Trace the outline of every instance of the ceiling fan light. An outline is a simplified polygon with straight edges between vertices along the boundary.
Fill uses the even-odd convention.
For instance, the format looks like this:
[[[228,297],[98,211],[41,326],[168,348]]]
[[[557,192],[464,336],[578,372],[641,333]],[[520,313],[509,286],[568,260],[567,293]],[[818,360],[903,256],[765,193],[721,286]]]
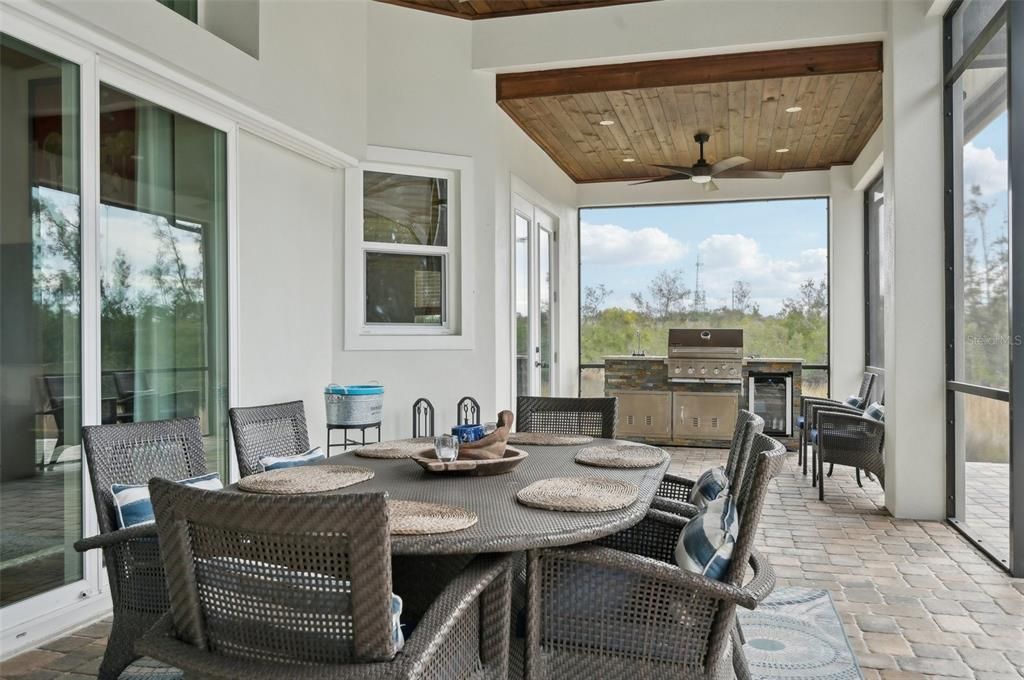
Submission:
[[[705,184],[711,181],[712,178],[708,175],[695,175],[690,178],[694,183],[701,184]]]

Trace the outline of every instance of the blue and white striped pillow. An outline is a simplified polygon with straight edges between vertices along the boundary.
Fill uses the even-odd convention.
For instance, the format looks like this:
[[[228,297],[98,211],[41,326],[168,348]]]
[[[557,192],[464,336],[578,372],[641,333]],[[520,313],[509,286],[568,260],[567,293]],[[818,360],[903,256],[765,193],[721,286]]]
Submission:
[[[868,418],[884,423],[884,406],[878,402],[872,402],[865,410],[863,415]]]
[[[136,485],[112,484],[111,489],[117,514],[119,528],[125,528],[141,524],[151,523],[155,521],[154,513],[149,492],[148,485]],[[204,475],[179,481],[179,483],[202,489],[213,490],[220,490],[224,488],[217,472]]]
[[[849,406],[860,409],[864,407],[864,400],[857,395],[852,395],[847,397],[844,403]]]
[[[707,470],[698,477],[690,491],[689,502],[699,508],[705,507],[709,502],[718,498],[729,490],[729,480],[722,465]]]
[[[739,523],[735,503],[732,496],[728,495],[711,501],[699,514],[689,521],[682,531],[675,552],[676,562],[682,569],[721,581],[726,577],[739,531]]]
[[[401,628],[402,624],[400,619],[403,607],[403,600],[397,595],[392,592],[391,599],[391,625],[392,623],[391,635],[394,648],[396,653],[403,648],[405,642],[405,638]]]
[[[322,450],[318,447],[314,447],[302,454],[279,456],[268,456],[260,459],[260,463],[265,471],[295,467],[306,465],[313,462],[325,459],[326,457]]]

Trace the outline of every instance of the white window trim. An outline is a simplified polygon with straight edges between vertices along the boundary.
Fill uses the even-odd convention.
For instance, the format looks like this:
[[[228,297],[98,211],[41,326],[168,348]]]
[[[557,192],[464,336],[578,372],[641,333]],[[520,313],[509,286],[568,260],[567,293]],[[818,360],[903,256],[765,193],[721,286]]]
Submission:
[[[465,350],[474,348],[474,291],[475,269],[473,259],[464,255],[474,253],[473,224],[473,159],[464,156],[369,146],[366,161],[357,168],[345,170],[344,271],[344,350]],[[387,243],[363,242],[363,171],[379,171],[411,175],[443,177],[449,180],[448,246],[444,248],[429,246],[392,246]],[[428,254],[446,254],[445,305],[445,324],[441,326],[365,324],[365,255],[366,251],[383,252],[389,251]]]

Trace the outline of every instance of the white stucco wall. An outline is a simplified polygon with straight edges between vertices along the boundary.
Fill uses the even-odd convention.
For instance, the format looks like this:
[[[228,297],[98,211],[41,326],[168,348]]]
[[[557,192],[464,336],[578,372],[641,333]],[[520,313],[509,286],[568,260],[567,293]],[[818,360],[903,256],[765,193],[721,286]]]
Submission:
[[[332,320],[341,296],[335,280],[336,262],[334,244],[340,239],[338,213],[340,173],[250,134],[240,134],[238,176],[239,192],[238,271],[236,295],[238,301],[236,405],[254,405],[302,399],[305,403],[307,423],[312,444],[325,444],[325,414],[322,391],[332,372],[333,346]]]
[[[331,2],[312,0],[264,1],[259,4],[259,60],[152,0],[72,0],[49,5],[78,22],[154,58],[201,83],[209,85],[302,132],[350,154],[361,156],[365,141],[366,115],[366,3],[362,0]],[[32,6],[27,0],[16,0],[15,4]]]
[[[411,430],[411,405],[417,397],[427,397],[435,406],[437,427],[442,430],[454,424],[456,401],[467,394],[479,400],[484,416],[514,405],[511,396],[511,368],[508,357],[511,333],[510,282],[510,187],[513,174],[538,190],[552,205],[561,223],[570,220],[575,202],[575,185],[494,105],[494,75],[469,68],[474,23],[379,3],[368,4],[367,70],[369,82],[379,84],[366,92],[368,145],[470,156],[474,162],[474,215],[463,217],[462,229],[473,229],[474,251],[463,255],[473,261],[476,308],[473,349],[426,351],[347,351],[339,339],[335,341],[333,380],[344,384],[375,379],[385,384],[384,437],[408,436]]]

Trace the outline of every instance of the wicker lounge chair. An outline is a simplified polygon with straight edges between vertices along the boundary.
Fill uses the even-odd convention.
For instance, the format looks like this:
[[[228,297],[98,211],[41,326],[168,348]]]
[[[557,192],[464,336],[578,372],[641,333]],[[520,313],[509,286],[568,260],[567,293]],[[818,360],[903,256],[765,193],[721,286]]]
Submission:
[[[113,624],[98,676],[102,680],[114,680],[139,655],[134,644],[168,609],[168,598],[155,525],[149,524],[119,529],[111,489],[112,483],[144,484],[154,477],[184,479],[204,474],[207,470],[198,418],[187,418],[182,420],[102,425],[83,428],[83,447],[88,466],[101,534],[75,542],[75,549],[81,552],[99,548],[103,550],[113,605]]]
[[[819,500],[824,500],[824,464],[856,467],[857,484],[862,487],[861,470],[873,476],[883,488],[885,483],[884,446],[885,423],[861,414],[843,410],[814,409],[816,440],[813,444],[814,478],[818,485]]]
[[[586,398],[533,397],[521,396],[517,398],[516,429],[520,432],[536,432],[569,435],[585,435],[600,438],[614,439],[617,419],[617,401],[616,397]]]
[[[736,497],[741,528],[727,576],[722,582],[682,570],[674,564],[674,549],[687,518],[653,509],[636,526],[587,546],[530,551],[528,561],[526,621],[526,678],[569,678],[631,679],[647,677],[713,678],[728,677],[733,669],[740,678],[749,677],[735,616],[736,605],[752,609],[774,589],[775,575],[768,561],[752,548],[768,485],[781,468],[787,452],[782,444],[762,434],[756,434],[748,467],[749,478]],[[754,572],[748,582],[745,578],[748,567]]]
[[[812,397],[802,397],[801,402],[801,414],[798,420],[798,426],[800,430],[800,441],[797,464],[803,466],[803,474],[806,475],[808,470],[807,447],[810,443],[810,432],[813,426],[813,418],[812,409],[819,406],[832,407],[838,407],[844,409],[854,409],[841,400]],[[860,411],[868,405],[877,376],[874,372],[864,371],[857,395],[862,405]]]
[[[401,595],[403,585],[392,582],[387,506],[384,494],[281,496],[201,491],[156,478],[150,485],[172,600],[170,610],[140,643],[140,650],[198,677],[268,679],[289,678],[420,678],[431,680],[454,678],[495,679],[507,677],[510,557],[485,556],[472,563],[441,592],[398,653],[392,619],[392,592]]]
[[[229,418],[234,439],[237,460],[240,476],[244,477],[262,472],[261,459],[268,456],[285,456],[305,453],[309,448],[309,443],[303,401],[294,401],[262,406],[229,408]]]

